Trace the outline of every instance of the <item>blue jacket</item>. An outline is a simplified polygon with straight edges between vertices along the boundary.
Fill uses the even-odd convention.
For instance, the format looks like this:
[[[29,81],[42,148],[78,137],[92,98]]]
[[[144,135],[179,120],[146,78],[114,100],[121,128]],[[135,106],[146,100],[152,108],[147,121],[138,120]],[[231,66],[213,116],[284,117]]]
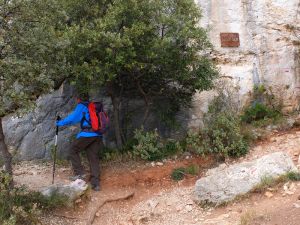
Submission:
[[[88,107],[81,103],[79,103],[76,107],[74,111],[69,115],[65,118],[57,122],[56,125],[59,126],[73,125],[79,123],[81,123],[81,121],[84,115],[85,115],[86,120],[90,121],[88,109]],[[77,134],[77,139],[81,137],[102,137],[102,135],[98,133],[91,131],[82,131]],[[83,127],[90,127],[90,126],[87,121],[84,121],[83,123]]]

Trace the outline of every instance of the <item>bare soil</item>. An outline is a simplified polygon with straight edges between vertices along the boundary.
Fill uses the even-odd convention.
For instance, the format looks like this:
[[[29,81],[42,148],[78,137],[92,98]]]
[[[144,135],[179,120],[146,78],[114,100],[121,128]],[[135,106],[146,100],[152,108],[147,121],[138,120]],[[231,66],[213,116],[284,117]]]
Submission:
[[[138,162],[116,163],[102,164],[101,183],[103,189],[99,192],[90,191],[88,197],[77,202],[74,208],[57,210],[41,217],[43,224],[68,225],[74,225],[85,224],[93,211],[100,205],[104,203],[97,211],[95,220],[93,224],[104,225],[109,224],[113,225],[160,224],[165,225],[188,224],[235,225],[300,225],[300,182],[291,182],[285,185],[294,188],[287,194],[282,185],[270,190],[268,194],[264,192],[252,194],[240,200],[222,207],[202,209],[193,202],[193,190],[196,180],[205,175],[207,169],[217,166],[217,162],[210,157],[185,156],[178,159],[165,161],[162,165]],[[290,131],[273,133],[267,140],[262,141],[251,148],[250,153],[245,157],[235,160],[227,160],[226,164],[233,164],[252,160],[273,152],[280,151],[288,152],[297,166],[300,153],[300,129],[295,129]],[[14,166],[15,181],[19,185],[24,184],[35,191],[51,184],[52,174],[52,163],[28,162],[23,162]],[[176,182],[169,177],[174,168],[185,167],[190,165],[199,165],[200,171],[197,176],[186,176],[184,180]],[[68,183],[68,178],[72,173],[69,165],[58,166],[55,182]],[[133,197],[125,200],[106,202],[109,200],[128,195],[128,193],[134,193]]]

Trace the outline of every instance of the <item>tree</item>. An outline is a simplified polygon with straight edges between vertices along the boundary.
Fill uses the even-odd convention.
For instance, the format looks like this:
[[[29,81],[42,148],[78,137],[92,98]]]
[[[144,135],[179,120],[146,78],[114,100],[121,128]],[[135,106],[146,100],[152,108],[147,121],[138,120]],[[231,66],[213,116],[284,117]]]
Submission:
[[[2,126],[2,118],[9,113],[14,112],[18,109],[29,108],[37,97],[50,90],[55,86],[55,81],[59,82],[61,73],[67,70],[66,64],[64,58],[63,50],[67,45],[67,43],[60,32],[64,26],[65,14],[54,0],[0,0],[0,152],[4,158],[6,172],[12,175],[12,167],[11,165],[12,157],[7,148]]]
[[[211,45],[204,30],[198,25],[202,14],[193,0],[148,0],[144,1],[138,0],[104,0],[100,1],[92,0],[65,0],[69,21],[68,36],[71,42],[67,58],[72,68],[71,78],[81,91],[94,88],[105,87],[112,101],[113,107],[114,125],[118,147],[122,146],[124,139],[121,132],[120,115],[123,99],[127,98],[131,99],[142,98],[145,103],[145,112],[142,122],[146,121],[151,108],[164,109],[160,114],[162,118],[171,118],[183,106],[189,106],[193,95],[197,91],[206,90],[212,88],[212,80],[217,76],[217,72],[213,64],[206,54],[210,51]]]

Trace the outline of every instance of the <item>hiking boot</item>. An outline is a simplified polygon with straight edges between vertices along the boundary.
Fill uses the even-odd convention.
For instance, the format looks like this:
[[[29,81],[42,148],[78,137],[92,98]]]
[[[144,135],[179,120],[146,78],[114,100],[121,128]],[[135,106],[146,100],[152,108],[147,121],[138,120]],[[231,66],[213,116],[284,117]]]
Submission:
[[[97,192],[101,190],[100,187],[100,185],[92,185],[92,189],[95,191],[97,191]]]
[[[69,179],[70,181],[74,181],[78,179],[84,180],[87,176],[88,175],[82,174],[84,175],[80,175],[70,176]]]

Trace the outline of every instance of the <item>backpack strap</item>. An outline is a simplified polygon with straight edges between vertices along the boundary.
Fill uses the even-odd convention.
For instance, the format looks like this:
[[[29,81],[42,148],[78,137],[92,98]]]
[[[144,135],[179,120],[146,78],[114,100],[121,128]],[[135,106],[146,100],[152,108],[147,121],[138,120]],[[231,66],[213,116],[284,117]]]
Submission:
[[[86,112],[83,112],[82,118],[80,122],[80,126],[82,130],[87,129],[91,129],[91,122],[90,121],[86,119]],[[89,102],[82,102],[78,103],[81,104],[88,108]],[[87,122],[90,126],[88,127],[84,127],[83,124],[85,122]]]

